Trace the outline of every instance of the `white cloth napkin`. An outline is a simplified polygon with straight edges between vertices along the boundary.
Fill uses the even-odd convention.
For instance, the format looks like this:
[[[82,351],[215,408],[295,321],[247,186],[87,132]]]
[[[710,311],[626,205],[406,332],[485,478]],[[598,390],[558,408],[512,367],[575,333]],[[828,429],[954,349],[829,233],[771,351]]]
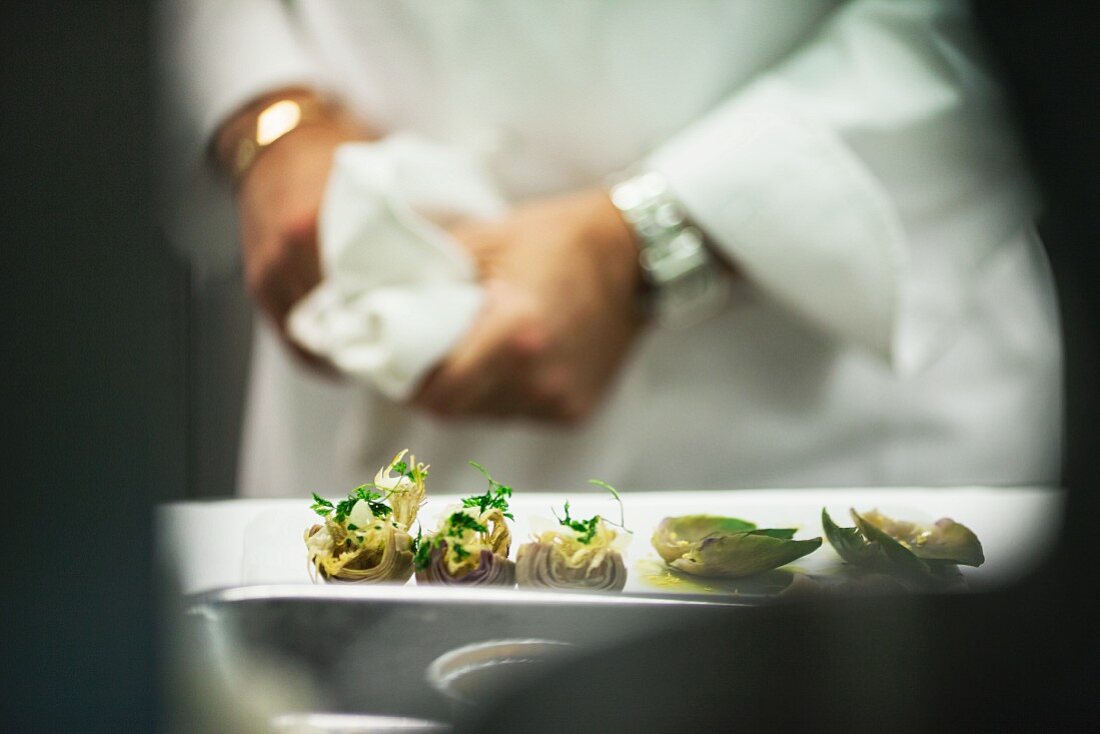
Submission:
[[[442,227],[463,217],[488,218],[501,214],[506,206],[474,154],[436,144],[412,135],[396,135],[379,142],[346,144],[337,149],[320,216],[319,231],[323,281],[289,312],[289,334],[305,348],[327,358],[342,371],[370,383],[394,401],[407,398],[424,375],[457,343],[474,319],[483,301],[483,290],[476,280],[473,262]]]

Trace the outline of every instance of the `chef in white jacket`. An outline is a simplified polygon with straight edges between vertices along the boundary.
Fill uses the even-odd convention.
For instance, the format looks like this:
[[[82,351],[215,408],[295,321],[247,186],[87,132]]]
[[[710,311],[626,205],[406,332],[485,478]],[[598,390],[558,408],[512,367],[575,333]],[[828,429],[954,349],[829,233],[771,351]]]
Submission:
[[[211,148],[223,175],[237,178],[235,197],[249,289],[267,318],[255,337],[239,489],[246,496],[299,496],[313,490],[336,494],[363,481],[405,446],[433,465],[436,491],[466,491],[480,480],[464,463],[474,458],[520,489],[574,489],[596,476],[626,490],[784,486],[1012,484],[1056,482],[1060,441],[1060,350],[1052,282],[1033,226],[1038,206],[1004,117],[1003,102],[969,28],[964,4],[948,2],[754,0],[513,2],[192,0],[167,7],[168,66],[186,113],[175,122],[189,135],[197,190],[214,190],[204,152]],[[386,140],[400,133],[475,153],[509,206],[499,217],[452,222],[447,231],[477,265],[485,298],[472,325],[404,399],[394,400],[363,381],[326,377],[295,356],[286,316],[322,279],[315,226],[335,148],[353,139]],[[258,117],[288,100],[298,109],[267,141],[255,140]]]

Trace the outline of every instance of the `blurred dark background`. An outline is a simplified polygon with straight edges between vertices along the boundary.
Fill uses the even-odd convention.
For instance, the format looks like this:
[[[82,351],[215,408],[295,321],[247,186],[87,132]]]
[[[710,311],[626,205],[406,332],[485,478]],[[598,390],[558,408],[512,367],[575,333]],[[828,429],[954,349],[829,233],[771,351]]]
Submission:
[[[3,636],[0,731],[140,732],[152,730],[156,713],[156,668],[152,506],[184,495],[187,484],[187,272],[167,247],[156,215],[151,8],[140,2],[22,2],[0,4],[0,72],[3,78],[0,183],[4,258],[4,485],[6,495]]]
[[[246,315],[226,329],[247,329],[247,313],[229,274],[210,287],[169,246],[158,216],[152,9],[148,3],[92,1],[0,4],[0,45],[3,105],[0,168],[4,276],[3,347],[4,486],[7,490],[0,731],[148,731],[157,722],[156,594],[164,585],[154,572],[152,509],[157,502],[215,490],[231,475],[236,453],[215,432],[236,410],[243,370],[239,353],[222,366],[202,355],[219,353],[218,336],[195,332],[194,319],[226,312]],[[1042,721],[1085,725],[1095,721],[1095,631],[1091,611],[1089,525],[1097,482],[1097,251],[1100,241],[1097,170],[1095,33],[1082,3],[985,2],[974,2],[979,25],[1005,75],[1048,210],[1041,227],[1059,285],[1066,343],[1068,399],[1066,484],[1072,489],[1065,541],[1046,569],[1024,585],[995,596],[878,601],[792,608],[754,616],[737,629],[676,633],[620,657],[640,670],[664,657],[659,681],[703,681],[670,701],[693,707],[695,725],[795,724],[882,730],[981,728],[983,723],[1034,729]],[[644,697],[623,698],[612,677],[597,677],[606,693],[594,706],[568,709],[575,730],[602,730],[601,720],[580,717],[630,702],[645,717]],[[822,679],[879,697],[862,718],[835,721],[842,709],[819,694]],[[534,693],[505,702],[496,721],[526,722],[548,702]],[[622,667],[593,661],[591,675],[614,676]],[[196,404],[223,405],[224,415],[196,412]],[[635,732],[667,719],[634,718]],[[710,652],[691,660],[690,651],[702,641]],[[835,639],[876,642],[843,647]],[[552,707],[539,723],[557,722]]]

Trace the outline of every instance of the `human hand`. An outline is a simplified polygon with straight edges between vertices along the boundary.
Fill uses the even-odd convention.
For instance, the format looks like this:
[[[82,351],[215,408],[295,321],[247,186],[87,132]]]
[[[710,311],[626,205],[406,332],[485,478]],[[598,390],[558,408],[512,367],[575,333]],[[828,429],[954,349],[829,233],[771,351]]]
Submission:
[[[286,319],[291,308],[319,282],[321,277],[317,230],[317,219],[336,147],[345,142],[365,137],[362,132],[348,117],[335,113],[294,129],[263,149],[239,181],[236,198],[246,286],[253,301],[270,320],[288,345],[315,367],[321,364],[290,341],[286,331]],[[232,130],[232,119],[225,127]]]
[[[466,222],[452,229],[452,235],[470,252],[478,266],[487,292],[486,306],[467,336],[427,379],[413,403],[439,416],[470,416],[523,417],[556,422],[579,422],[591,413],[615,377],[642,324],[638,301],[640,278],[636,244],[631,231],[603,190],[593,190],[521,205],[501,220]]]
[[[295,129],[274,143],[260,155],[241,181],[237,194],[239,230],[243,253],[246,284],[251,297],[281,333],[285,333],[286,318],[291,307],[320,281],[320,265],[317,232],[317,219],[335,148],[356,136],[340,124],[323,123]]]

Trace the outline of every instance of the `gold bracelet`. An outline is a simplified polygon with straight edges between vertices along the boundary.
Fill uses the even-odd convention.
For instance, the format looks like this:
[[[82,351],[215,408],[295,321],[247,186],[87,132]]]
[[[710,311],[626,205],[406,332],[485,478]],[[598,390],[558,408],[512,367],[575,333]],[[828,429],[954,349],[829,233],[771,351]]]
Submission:
[[[215,157],[222,168],[229,173],[235,185],[239,183],[263,150],[294,130],[327,117],[332,106],[309,93],[298,94],[289,94],[275,98],[253,114],[232,123],[234,129],[227,131],[216,138]],[[227,133],[229,137],[228,145],[222,141]]]

